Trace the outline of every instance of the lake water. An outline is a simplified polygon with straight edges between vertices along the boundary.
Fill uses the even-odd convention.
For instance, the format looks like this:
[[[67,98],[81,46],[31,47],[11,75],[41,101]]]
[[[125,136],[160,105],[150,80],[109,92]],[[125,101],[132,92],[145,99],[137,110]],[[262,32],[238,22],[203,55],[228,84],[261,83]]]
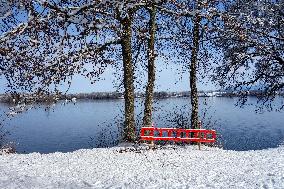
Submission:
[[[64,152],[72,151],[83,148],[103,147],[116,145],[119,138],[119,129],[118,122],[121,120],[124,100],[97,100],[95,101],[80,101],[75,104],[71,103],[65,104],[61,102],[46,111],[44,107],[39,107],[18,115],[6,122],[5,128],[10,131],[9,140],[16,143],[16,150],[20,153],[27,153],[36,152],[47,153],[59,151]],[[255,150],[276,147],[284,143],[284,112],[265,112],[261,114],[256,114],[254,106],[247,106],[243,108],[235,107],[236,99],[223,97],[200,98],[201,115],[204,126],[216,129],[219,137],[218,141],[224,149],[235,150]],[[186,106],[189,102],[189,98],[169,98],[167,99],[159,100],[155,102],[154,122],[157,127],[175,127],[177,126],[169,121],[175,116],[182,114],[184,117],[189,110]],[[141,122],[142,101],[138,98],[136,111],[137,115],[137,120]],[[7,106],[0,103],[0,110],[7,110]],[[256,98],[250,98],[249,103],[256,104]],[[205,117],[202,115],[206,113]]]

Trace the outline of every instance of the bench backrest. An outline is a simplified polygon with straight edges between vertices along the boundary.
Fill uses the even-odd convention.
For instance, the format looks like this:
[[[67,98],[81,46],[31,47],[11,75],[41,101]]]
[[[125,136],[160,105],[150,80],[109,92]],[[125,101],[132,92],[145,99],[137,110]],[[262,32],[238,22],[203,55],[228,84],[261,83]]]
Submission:
[[[163,128],[147,127],[143,127],[141,128],[141,132],[140,134],[141,140],[147,140],[152,141],[157,140],[176,141],[176,142],[181,141],[204,142],[202,143],[214,143],[216,140],[216,132],[215,130],[197,129],[188,129],[168,128]]]

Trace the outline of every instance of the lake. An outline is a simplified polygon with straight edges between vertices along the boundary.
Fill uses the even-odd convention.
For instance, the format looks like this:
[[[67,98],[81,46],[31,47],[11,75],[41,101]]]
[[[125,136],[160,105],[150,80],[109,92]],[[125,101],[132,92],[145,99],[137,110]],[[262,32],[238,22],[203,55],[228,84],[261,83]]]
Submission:
[[[124,100],[97,100],[89,101],[85,100],[79,101],[76,104],[60,102],[48,109],[44,107],[37,107],[16,116],[6,122],[5,128],[10,132],[9,141],[13,141],[16,145],[17,152],[22,153],[40,152],[41,153],[49,153],[58,151],[63,152],[68,152],[83,148],[88,148],[112,146],[116,145],[119,139],[120,125],[123,115],[123,110]],[[224,149],[233,150],[256,150],[270,148],[274,148],[284,143],[284,112],[273,112],[255,113],[256,98],[250,97],[248,102],[254,105],[242,108],[234,106],[236,102],[236,98],[218,97],[210,97],[208,98],[200,98],[200,116],[203,123],[204,127],[216,129],[219,137],[218,142]],[[190,109],[186,106],[189,102],[189,98],[170,98],[155,101],[154,123],[158,127],[174,127],[178,126],[173,121],[174,118],[185,118]],[[137,106],[136,111],[138,124],[141,123],[142,117],[141,111],[143,106],[141,99],[136,99]],[[5,111],[8,107],[4,104],[0,104],[0,110]]]

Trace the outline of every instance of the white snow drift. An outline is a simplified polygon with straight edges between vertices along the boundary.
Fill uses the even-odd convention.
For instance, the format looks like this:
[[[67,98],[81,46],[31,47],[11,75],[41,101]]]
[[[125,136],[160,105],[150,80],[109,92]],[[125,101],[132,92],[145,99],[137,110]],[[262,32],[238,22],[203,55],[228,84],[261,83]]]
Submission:
[[[284,188],[284,147],[257,151],[244,151],[240,152],[223,150],[214,148],[204,147],[199,151],[195,146],[179,147],[168,146],[168,147],[155,150],[133,150],[133,148],[118,147],[87,150],[80,150],[70,153],[60,153],[44,154],[34,153],[25,155],[21,154],[4,155],[0,156],[0,189],[9,188],[232,188]]]

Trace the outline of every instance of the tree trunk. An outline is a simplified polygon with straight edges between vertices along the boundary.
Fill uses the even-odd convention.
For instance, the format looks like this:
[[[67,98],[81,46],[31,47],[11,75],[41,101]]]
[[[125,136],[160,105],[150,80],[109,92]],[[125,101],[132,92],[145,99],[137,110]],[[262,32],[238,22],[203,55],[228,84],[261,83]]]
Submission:
[[[154,90],[155,74],[155,48],[155,42],[156,22],[156,10],[154,6],[148,11],[150,11],[150,15],[149,30],[150,37],[148,41],[148,80],[146,88],[146,93],[145,100],[144,109],[143,126],[151,126],[152,122],[152,114],[153,94]]]
[[[125,92],[124,90],[125,110],[125,118],[124,133],[123,137],[124,141],[134,142],[135,138],[135,128],[134,107],[134,91],[133,66],[132,62],[131,41],[132,33],[131,22],[131,18],[124,18],[122,22],[123,30],[123,35],[121,40],[123,61],[124,79],[123,77],[124,86]]]
[[[193,38],[193,44],[191,60],[190,71],[190,78],[191,98],[191,103],[192,107],[191,118],[191,128],[194,129],[198,128],[198,104],[197,85],[197,66],[198,56],[200,35],[199,33],[201,17],[198,15],[196,15],[194,19]]]

